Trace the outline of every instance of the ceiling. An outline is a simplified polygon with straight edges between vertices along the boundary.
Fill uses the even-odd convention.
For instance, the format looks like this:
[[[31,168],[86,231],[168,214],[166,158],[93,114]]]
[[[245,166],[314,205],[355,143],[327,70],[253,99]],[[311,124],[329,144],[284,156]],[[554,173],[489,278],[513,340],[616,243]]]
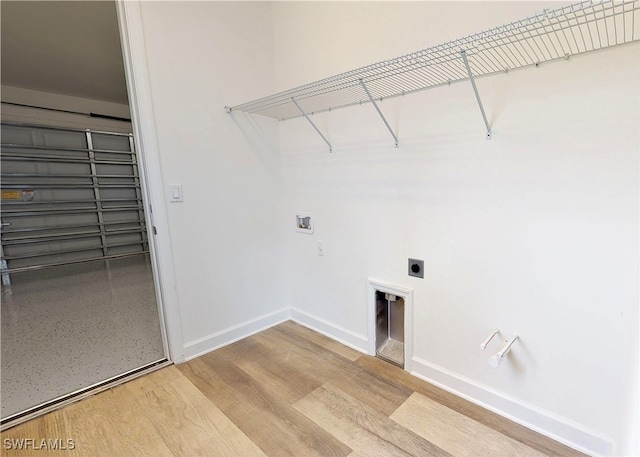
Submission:
[[[115,5],[114,1],[4,1],[0,1],[1,24],[1,81],[3,85],[124,104],[128,103],[124,70]]]

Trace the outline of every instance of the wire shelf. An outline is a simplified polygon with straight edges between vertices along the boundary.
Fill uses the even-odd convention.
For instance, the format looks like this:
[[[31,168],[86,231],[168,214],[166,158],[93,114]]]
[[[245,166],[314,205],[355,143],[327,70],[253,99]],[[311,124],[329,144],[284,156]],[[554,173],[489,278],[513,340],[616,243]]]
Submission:
[[[581,2],[553,10],[547,10],[528,18],[396,58],[377,63],[239,105],[225,108],[228,112],[241,111],[284,120],[364,103],[378,101],[456,82],[498,73],[548,62],[592,51],[636,41],[640,38],[640,0],[606,0]]]

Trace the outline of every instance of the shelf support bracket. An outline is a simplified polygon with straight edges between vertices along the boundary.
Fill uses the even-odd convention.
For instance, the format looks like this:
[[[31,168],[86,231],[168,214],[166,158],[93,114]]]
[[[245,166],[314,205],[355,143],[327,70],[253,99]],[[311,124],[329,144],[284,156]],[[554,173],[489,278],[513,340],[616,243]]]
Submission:
[[[295,99],[296,98],[291,98],[292,101],[301,113],[305,119],[309,122],[324,141],[329,147],[329,151],[332,152],[332,147],[330,143],[314,123],[308,116]]]
[[[466,53],[466,51],[461,51],[461,55],[468,73],[469,75],[469,79],[471,83],[482,115],[487,131],[486,135],[486,139],[489,140],[492,138],[492,132],[487,119],[477,88],[472,71],[470,67]]]
[[[398,148],[399,146],[398,139],[396,135],[390,126],[376,102],[373,98],[363,80],[364,79],[359,79],[359,82],[362,86],[366,94],[373,105],[382,119],[387,128],[393,137],[395,141],[395,147]]]

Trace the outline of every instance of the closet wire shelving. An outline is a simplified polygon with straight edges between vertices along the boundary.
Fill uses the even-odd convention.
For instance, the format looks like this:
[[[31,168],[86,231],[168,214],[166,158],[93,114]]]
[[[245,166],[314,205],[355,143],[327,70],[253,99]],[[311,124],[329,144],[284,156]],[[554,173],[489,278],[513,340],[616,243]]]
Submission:
[[[371,102],[376,109],[398,145],[398,140],[378,105],[379,101],[461,81],[470,80],[487,130],[487,140],[492,135],[474,78],[490,75],[526,67],[537,67],[541,64],[593,51],[640,40],[640,0],[605,0],[582,2],[551,10],[546,10],[533,16],[396,58],[387,60],[238,105],[225,107],[227,112],[239,111],[271,117],[282,121],[300,117],[306,118],[331,149],[331,145],[309,116],[314,114]]]

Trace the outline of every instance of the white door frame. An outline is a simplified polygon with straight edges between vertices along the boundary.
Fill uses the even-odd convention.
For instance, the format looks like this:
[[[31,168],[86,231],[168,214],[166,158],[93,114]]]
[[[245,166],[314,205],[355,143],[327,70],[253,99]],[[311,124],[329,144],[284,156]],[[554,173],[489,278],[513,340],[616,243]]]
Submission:
[[[150,229],[149,244],[157,297],[165,350],[171,361],[178,363],[184,361],[182,329],[177,296],[164,189],[149,80],[143,29],[141,5],[139,1],[123,0],[116,0],[116,4],[126,79],[128,91],[134,137],[139,158],[141,180],[145,211]]]

